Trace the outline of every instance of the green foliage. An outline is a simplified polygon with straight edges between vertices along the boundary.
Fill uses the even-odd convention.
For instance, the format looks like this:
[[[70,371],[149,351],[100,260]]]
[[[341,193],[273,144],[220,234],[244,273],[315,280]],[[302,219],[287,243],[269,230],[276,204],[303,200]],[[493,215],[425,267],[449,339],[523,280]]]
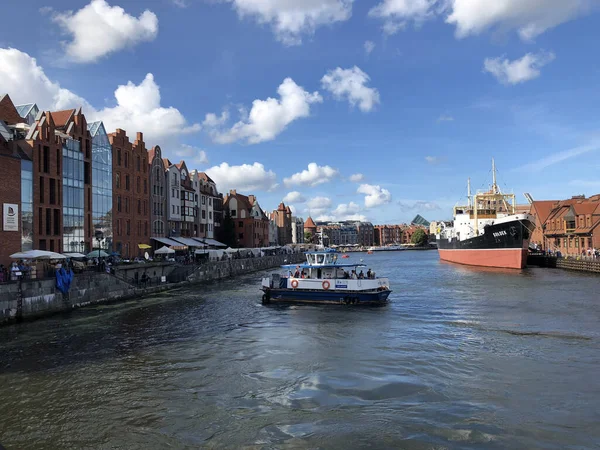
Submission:
[[[426,245],[428,241],[428,237],[424,230],[420,229],[419,229],[415,231],[411,237],[411,243],[417,246],[422,246]]]
[[[307,243],[312,243],[313,239],[312,233],[307,231],[305,231],[304,234],[304,242]]]

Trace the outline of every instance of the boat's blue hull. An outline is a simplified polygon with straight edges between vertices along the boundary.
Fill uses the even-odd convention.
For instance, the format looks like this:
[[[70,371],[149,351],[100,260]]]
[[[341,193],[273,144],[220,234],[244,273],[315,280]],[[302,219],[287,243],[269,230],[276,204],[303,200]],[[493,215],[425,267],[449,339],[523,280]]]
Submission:
[[[372,292],[358,292],[323,290],[273,289],[264,289],[263,303],[285,303],[330,304],[335,304],[367,306],[378,306],[385,305],[391,292],[390,290],[383,290]]]

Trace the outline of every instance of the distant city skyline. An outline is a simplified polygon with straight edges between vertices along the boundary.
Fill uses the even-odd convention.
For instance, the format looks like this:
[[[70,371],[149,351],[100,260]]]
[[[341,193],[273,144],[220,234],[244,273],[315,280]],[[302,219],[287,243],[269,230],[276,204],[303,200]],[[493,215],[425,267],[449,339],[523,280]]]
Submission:
[[[338,0],[324,0],[318,9],[306,4],[290,8],[273,0],[209,2],[174,0],[141,5],[126,0],[56,1],[51,5],[39,2],[4,4],[5,16],[19,19],[4,22],[0,35],[0,94],[8,93],[16,104],[35,103],[43,110],[60,110],[82,106],[88,121],[102,120],[109,134],[122,127],[130,133],[143,132],[148,148],[159,144],[167,159],[207,173],[224,194],[231,189],[258,196],[265,211],[273,211],[283,199],[296,216],[318,220],[368,220],[375,224],[408,223],[417,213],[429,220],[451,219],[452,206],[466,197],[466,178],[471,177],[473,190],[486,188],[491,183],[490,160],[495,156],[500,188],[515,192],[520,204],[526,191],[536,200],[553,200],[600,193],[598,177],[600,142],[597,120],[600,95],[596,86],[600,63],[594,56],[600,32],[597,5],[584,0],[538,2],[530,0],[497,0],[498,10],[482,11],[474,1],[378,1],[370,4]]]

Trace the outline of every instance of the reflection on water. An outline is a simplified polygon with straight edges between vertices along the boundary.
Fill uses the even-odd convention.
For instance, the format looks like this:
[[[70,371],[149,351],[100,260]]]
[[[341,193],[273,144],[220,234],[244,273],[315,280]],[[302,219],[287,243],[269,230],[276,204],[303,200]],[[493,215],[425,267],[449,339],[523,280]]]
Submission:
[[[181,289],[141,300],[78,310],[71,314],[0,330],[0,442],[9,449],[106,448],[396,448],[419,449],[442,448],[593,448],[600,441],[599,414],[600,386],[596,378],[600,368],[598,278],[556,270],[490,271],[439,263],[436,252],[402,252],[350,256],[365,259],[379,274],[389,275],[394,290],[389,307],[373,309],[304,306],[268,307],[260,305],[259,273],[208,286]]]

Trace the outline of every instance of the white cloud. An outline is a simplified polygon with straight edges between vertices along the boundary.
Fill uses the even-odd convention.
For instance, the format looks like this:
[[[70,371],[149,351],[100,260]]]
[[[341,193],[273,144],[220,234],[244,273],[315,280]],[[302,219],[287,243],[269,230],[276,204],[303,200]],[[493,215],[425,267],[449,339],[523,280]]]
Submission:
[[[521,58],[513,61],[504,58],[486,58],[484,62],[484,71],[492,74],[497,80],[503,84],[510,84],[514,85],[534,79],[540,76],[540,68],[556,59],[553,53],[539,52],[538,54],[528,53]]]
[[[210,168],[205,171],[215,182],[221,192],[227,192],[231,189],[235,189],[241,192],[253,193],[250,191],[267,191],[276,188],[276,174],[270,170],[266,170],[263,164],[255,162],[251,165],[247,164],[232,166],[225,162]]]
[[[441,157],[433,156],[425,156],[425,159],[427,163],[434,165],[439,163],[443,160],[442,159]]]
[[[332,204],[331,198],[326,197],[318,196],[308,200],[306,212],[312,215],[318,216],[323,214],[327,212],[330,208]]]
[[[379,18],[384,20],[383,30],[387,34],[394,34],[400,30],[405,28],[408,21],[413,21],[418,25],[434,15],[435,11],[434,8],[439,0],[384,0],[369,11],[369,16]]]
[[[454,117],[449,115],[441,115],[437,120],[438,124],[440,122],[449,122],[454,121]]]
[[[600,141],[595,141],[581,146],[569,149],[564,151],[551,154],[550,155],[533,162],[525,164],[514,169],[515,171],[530,172],[540,172],[548,167],[579,156],[591,152],[596,152],[600,150]]]
[[[324,214],[317,217],[317,221],[327,221],[325,222],[352,220],[361,221],[365,221],[367,220],[365,215],[359,213],[360,209],[359,205],[353,202],[346,204],[338,204],[338,206],[328,214]]]
[[[308,168],[298,173],[293,174],[291,177],[284,179],[284,184],[287,186],[297,185],[316,186],[330,181],[339,175],[339,171],[338,170],[327,165],[323,166],[320,166],[313,162],[308,164]]]
[[[363,181],[365,177],[364,176],[362,173],[355,173],[357,174],[353,174],[349,177],[349,181],[354,182],[359,182]]]
[[[219,117],[214,114],[207,114],[204,124],[212,138],[216,143],[225,144],[244,140],[249,144],[254,144],[275,139],[289,124],[298,119],[308,117],[310,113],[310,104],[322,103],[322,98],[318,92],[309,93],[290,78],[286,78],[277,90],[281,99],[269,98],[262,100],[254,100],[249,114],[226,131],[222,129],[228,118],[227,111]]]
[[[291,191],[293,192],[289,192],[283,199],[283,203],[303,203],[307,200],[305,198],[300,192],[296,191]]]
[[[348,20],[351,16],[353,0],[221,0],[232,3],[240,17],[250,16],[255,18],[260,24],[270,24],[277,39],[286,45],[301,45],[303,35],[313,34],[318,27]]]
[[[162,107],[159,86],[155,83],[153,75],[149,73],[138,86],[130,81],[125,85],[118,86],[114,93],[116,102],[115,106],[97,110],[81,97],[49,79],[33,57],[16,49],[0,49],[0,85],[11,97],[16,104],[34,102],[43,110],[59,110],[82,107],[88,121],[103,120],[109,134],[117,128],[121,128],[127,131],[131,138],[138,131],[144,132],[144,139],[148,146],[178,143],[178,134],[198,132],[200,124],[189,125],[179,110],[173,107]]]
[[[496,28],[502,30],[516,29],[523,40],[530,40],[541,34],[547,30],[587,12],[592,8],[594,0],[496,0],[490,1],[468,0],[452,0],[452,11],[447,18],[446,22],[456,26],[456,35],[460,38],[474,34],[478,34],[489,28]]]
[[[74,93],[61,87],[59,83],[51,81],[46,75],[41,67],[37,64],[36,59],[21,51],[13,48],[0,48],[0,84],[2,92],[8,93],[16,104],[36,102],[41,110],[60,110],[82,106],[85,112],[93,109],[86,100]]]
[[[391,193],[386,189],[382,188],[378,185],[363,184],[358,187],[357,193],[365,195],[365,205],[368,209],[374,207],[389,203],[391,200]]]
[[[182,144],[180,148],[173,153],[178,157],[185,159],[186,163],[188,167],[194,164],[202,165],[206,165],[209,161],[207,155],[205,151],[196,147],[190,146],[191,145]]]
[[[339,67],[330,71],[322,78],[321,83],[323,88],[331,92],[337,100],[347,99],[353,107],[358,105],[360,110],[364,112],[370,112],[380,101],[379,91],[375,88],[371,88],[366,86],[370,80],[370,77],[356,66],[350,69],[343,69]]]
[[[104,0],[92,0],[89,4],[74,13],[70,11],[55,14],[52,20],[58,24],[64,32],[72,37],[71,41],[65,43],[65,48],[68,60],[80,63],[93,62],[107,55],[128,47],[132,47],[142,42],[151,41],[155,39],[158,33],[158,18],[153,12],[146,10],[137,18],[126,13],[124,9],[118,6],[111,6]]]
[[[367,40],[364,44],[364,48],[367,55],[371,54],[375,47],[375,43],[373,41]]]
[[[429,211],[440,210],[441,208],[437,203],[428,201],[410,201],[407,200],[403,201],[398,201],[397,203],[401,211]]]
[[[412,21],[418,26],[430,18],[443,15],[446,22],[456,27],[456,37],[460,38],[481,33],[489,29],[496,29],[502,31],[516,30],[523,40],[530,40],[549,29],[587,13],[599,3],[595,0],[437,0],[383,0],[369,11],[369,16],[384,20],[383,30],[387,34],[393,34],[403,29]]]
[[[172,3],[176,6],[180,8],[186,8],[188,5],[185,0],[172,0]]]

